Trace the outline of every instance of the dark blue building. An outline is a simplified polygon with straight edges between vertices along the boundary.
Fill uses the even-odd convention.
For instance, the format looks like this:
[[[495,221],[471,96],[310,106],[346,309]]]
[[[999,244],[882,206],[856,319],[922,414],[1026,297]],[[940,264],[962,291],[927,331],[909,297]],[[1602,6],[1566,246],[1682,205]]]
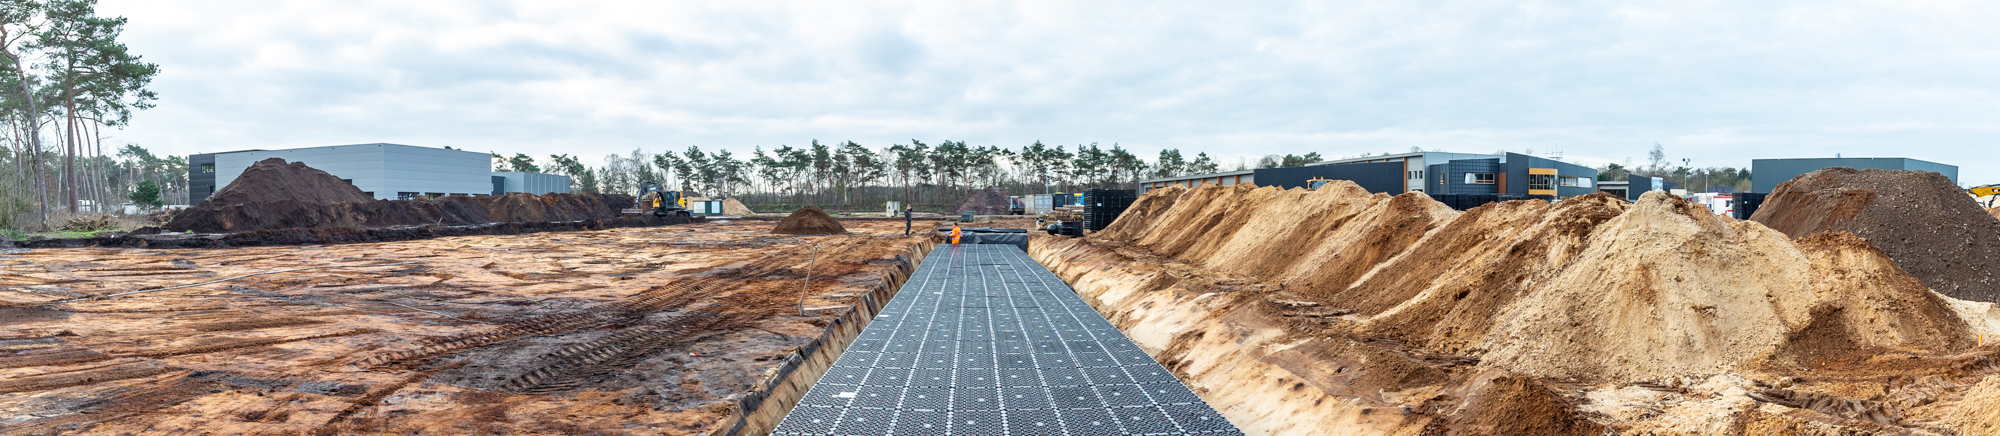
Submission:
[[[1436,195],[1471,194],[1545,195],[1563,197],[1573,197],[1596,192],[1595,181],[1597,170],[1588,167],[1516,153],[1492,154],[1476,154],[1433,152],[1414,152],[1329,161],[1301,167],[1264,169],[1152,179],[1140,182],[1145,189],[1177,185],[1191,187],[1206,183],[1229,185],[1244,183],[1284,188],[1305,187],[1314,179],[1349,180],[1372,192],[1399,194],[1406,192],[1423,192]]]

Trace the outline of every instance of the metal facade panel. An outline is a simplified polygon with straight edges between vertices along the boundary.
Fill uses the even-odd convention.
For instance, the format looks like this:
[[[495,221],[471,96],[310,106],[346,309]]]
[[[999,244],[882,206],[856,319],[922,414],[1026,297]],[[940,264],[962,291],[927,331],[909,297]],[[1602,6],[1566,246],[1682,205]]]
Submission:
[[[935,248],[894,297],[780,423],[773,435],[1019,435],[1188,434],[1243,435],[1080,298],[1065,283],[1012,245],[945,245]]]
[[[1778,185],[1804,174],[1824,168],[1841,167],[1861,169],[1917,170],[1938,172],[1957,182],[1957,166],[1906,158],[1800,158],[1798,159],[1755,159],[1752,163],[1752,192],[1768,193],[1773,191]]]
[[[1254,173],[1259,186],[1270,186],[1288,189],[1305,186],[1306,182],[1316,177],[1331,179],[1352,181],[1370,192],[1396,194],[1404,193],[1404,163],[1399,160],[1391,162],[1359,163],[1305,166],[1301,167],[1256,169]]]
[[[554,193],[570,193],[570,178],[566,176],[541,173],[525,172],[495,172],[491,174],[506,178],[506,184],[502,192],[510,193],[519,192],[540,195]]]
[[[1466,173],[1493,173],[1497,175],[1503,169],[1498,158],[1488,159],[1476,159],[1456,160],[1448,162],[1449,172],[1445,182],[1447,186],[1446,190],[1438,193],[1449,194],[1495,194],[1500,192],[1497,184],[1474,184],[1466,183]]]
[[[215,154],[195,154],[188,157],[188,173],[189,204],[198,204],[209,196],[219,187],[216,182]],[[204,165],[207,166],[208,171],[204,172]]]
[[[383,183],[382,155],[379,147],[353,146],[337,146],[282,150],[260,150],[220,153],[215,154],[216,164],[216,185],[218,190],[227,186],[243,173],[248,167],[256,162],[275,157],[284,159],[288,162],[303,162],[308,166],[347,180],[364,192],[372,192],[377,199],[393,198],[395,192],[384,192]],[[490,180],[482,179],[483,183],[490,184]]]
[[[1954,184],[1958,183],[1958,169],[1956,166],[1913,159],[1904,159],[1905,163],[1903,169],[1917,171],[1928,171],[1940,173],[1950,179]]]
[[[490,191],[491,159],[489,154],[465,151],[391,144],[372,144],[382,149],[384,190],[398,192],[412,192],[462,194],[484,193]],[[378,199],[384,192],[377,191]]]

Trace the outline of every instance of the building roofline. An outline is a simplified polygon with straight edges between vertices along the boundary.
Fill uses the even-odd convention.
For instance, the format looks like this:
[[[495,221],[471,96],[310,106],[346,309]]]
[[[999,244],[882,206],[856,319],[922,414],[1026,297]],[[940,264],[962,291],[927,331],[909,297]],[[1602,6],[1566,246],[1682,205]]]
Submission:
[[[1253,174],[1255,169],[1245,170],[1215,173],[1189,175],[1141,180],[1139,183],[1185,180],[1213,177]]]
[[[301,147],[281,149],[251,149],[203,153],[194,153],[199,154],[219,155],[252,152],[271,152],[314,149],[347,147],[368,146],[392,146],[416,148],[424,148],[437,150],[460,151],[471,153],[487,154],[485,153],[467,150],[453,149],[448,149],[441,147],[435,147],[390,143],[379,143],[367,143]]]

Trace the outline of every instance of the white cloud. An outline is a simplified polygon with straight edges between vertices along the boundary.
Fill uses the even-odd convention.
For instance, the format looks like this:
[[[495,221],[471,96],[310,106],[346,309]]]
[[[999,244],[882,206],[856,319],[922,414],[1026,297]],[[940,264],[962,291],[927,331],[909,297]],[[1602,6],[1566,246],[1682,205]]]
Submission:
[[[1332,3],[1026,2],[406,2],[105,0],[101,11],[131,18],[126,38],[135,52],[162,66],[159,107],[141,114],[119,138],[171,153],[380,141],[534,154],[569,153],[592,157],[634,149],[729,148],[851,140],[878,147],[915,138],[1017,147],[1038,139],[1051,143],[1117,143],[1144,152],[1170,147],[1234,158],[1272,153],[1360,154],[1421,148],[1475,152],[1561,149],[1574,161],[1603,162],[1641,158],[1655,141],[1703,166],[1745,166],[1751,158],[1810,156],[1905,156],[1959,165],[1964,183],[2000,182],[2000,165],[1973,157],[2000,144],[2000,110],[1991,72],[2000,70],[2000,4],[1988,2],[1633,2],[1613,4],[1365,1]]]

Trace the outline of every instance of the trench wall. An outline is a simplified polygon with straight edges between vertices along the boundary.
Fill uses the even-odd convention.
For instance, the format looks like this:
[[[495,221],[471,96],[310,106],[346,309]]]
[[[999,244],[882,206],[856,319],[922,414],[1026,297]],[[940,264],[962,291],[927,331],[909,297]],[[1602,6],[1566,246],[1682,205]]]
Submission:
[[[1245,311],[1247,305],[1230,294],[1183,287],[1172,265],[1134,261],[1108,248],[1090,245],[1081,238],[1039,237],[1031,240],[1029,254],[1071,285],[1083,299],[1171,371],[1226,418],[1248,435],[1419,435],[1430,420],[1392,403],[1357,395],[1336,395],[1345,377],[1362,372],[1343,361],[1319,358],[1335,345],[1288,337],[1283,328]]]
[[[846,348],[896,294],[925,257],[937,244],[934,238],[924,238],[905,253],[897,256],[893,268],[883,274],[875,288],[862,296],[840,316],[831,320],[820,336],[796,350],[774,368],[744,396],[736,400],[736,411],[708,434],[712,436],[764,436],[773,431],[786,415],[839,357]]]

